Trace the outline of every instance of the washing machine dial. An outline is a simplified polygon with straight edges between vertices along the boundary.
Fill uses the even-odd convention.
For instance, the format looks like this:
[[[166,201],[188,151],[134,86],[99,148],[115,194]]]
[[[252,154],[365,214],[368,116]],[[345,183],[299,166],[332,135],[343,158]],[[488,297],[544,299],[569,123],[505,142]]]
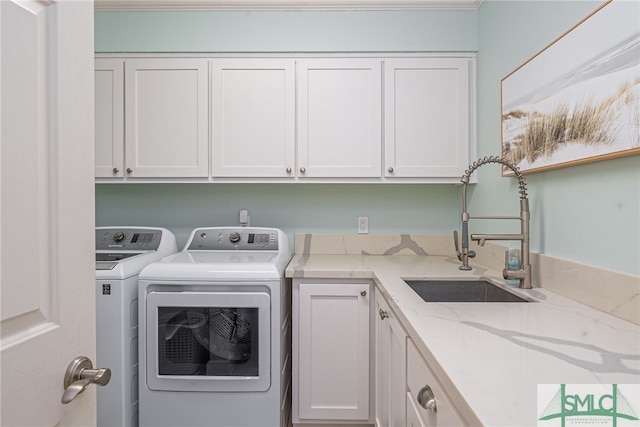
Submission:
[[[113,233],[113,237],[112,237],[115,242],[119,242],[123,240],[125,237],[124,233],[120,231]]]
[[[232,232],[229,237],[230,242],[232,243],[236,243],[240,241],[241,237],[240,233],[236,232]]]

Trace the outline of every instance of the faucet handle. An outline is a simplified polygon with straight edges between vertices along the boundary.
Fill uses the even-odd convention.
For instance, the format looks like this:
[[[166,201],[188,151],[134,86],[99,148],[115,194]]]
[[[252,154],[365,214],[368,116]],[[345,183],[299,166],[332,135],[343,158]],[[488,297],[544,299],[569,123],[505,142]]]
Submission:
[[[460,251],[459,245],[458,234],[457,230],[453,230],[453,236],[455,249],[457,257],[460,261],[463,261],[463,252]],[[468,250],[467,253],[467,257],[469,258],[473,258],[476,256],[476,252],[473,250]]]
[[[459,248],[459,245],[458,234],[457,230],[453,230],[453,238],[454,242],[455,250],[457,257],[461,262],[462,260],[462,253]]]

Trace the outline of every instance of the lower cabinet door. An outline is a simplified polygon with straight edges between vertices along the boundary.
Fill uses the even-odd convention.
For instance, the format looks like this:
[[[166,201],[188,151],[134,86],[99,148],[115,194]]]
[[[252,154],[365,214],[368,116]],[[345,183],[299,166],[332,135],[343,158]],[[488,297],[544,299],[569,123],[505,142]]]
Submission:
[[[370,311],[370,283],[306,283],[294,283],[294,394],[294,422],[333,421],[368,421],[370,417],[370,360],[370,340],[369,333]]]
[[[407,385],[408,389],[407,404],[407,413],[414,412],[421,424],[417,424],[431,427],[444,426],[451,427],[464,425],[456,409],[451,403],[447,395],[428,365],[422,357],[410,338],[407,345]]]
[[[375,421],[377,427],[392,427],[405,425],[406,368],[406,340],[407,336],[391,309],[380,293],[376,293],[376,305],[375,309],[376,321],[376,413]]]
[[[428,427],[422,420],[419,414],[419,410],[416,405],[417,404],[412,397],[411,393],[406,393],[406,427]]]

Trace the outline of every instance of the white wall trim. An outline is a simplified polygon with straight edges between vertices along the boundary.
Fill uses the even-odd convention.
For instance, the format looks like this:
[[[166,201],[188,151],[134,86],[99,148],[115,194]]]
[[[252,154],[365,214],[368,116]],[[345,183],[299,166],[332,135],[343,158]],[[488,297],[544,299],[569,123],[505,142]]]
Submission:
[[[95,0],[94,5],[96,11],[141,11],[164,10],[298,10],[477,10],[484,0]]]

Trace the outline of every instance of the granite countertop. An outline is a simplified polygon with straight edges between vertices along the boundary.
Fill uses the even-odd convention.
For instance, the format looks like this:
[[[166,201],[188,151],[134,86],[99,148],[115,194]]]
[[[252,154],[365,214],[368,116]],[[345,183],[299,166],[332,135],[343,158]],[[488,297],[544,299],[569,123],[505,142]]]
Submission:
[[[371,279],[386,299],[411,338],[416,344],[465,420],[471,425],[504,426],[536,426],[541,411],[549,402],[538,402],[538,384],[640,384],[640,326],[589,307],[542,288],[528,290],[510,289],[536,302],[524,303],[426,303],[404,283],[403,278],[487,278],[506,287],[499,271],[476,266],[471,272],[458,270],[459,262],[455,256],[427,254],[417,249],[410,251],[382,252],[376,255],[346,253],[340,254],[314,254],[307,250],[294,256],[286,270],[286,276],[292,278],[351,279]]]

